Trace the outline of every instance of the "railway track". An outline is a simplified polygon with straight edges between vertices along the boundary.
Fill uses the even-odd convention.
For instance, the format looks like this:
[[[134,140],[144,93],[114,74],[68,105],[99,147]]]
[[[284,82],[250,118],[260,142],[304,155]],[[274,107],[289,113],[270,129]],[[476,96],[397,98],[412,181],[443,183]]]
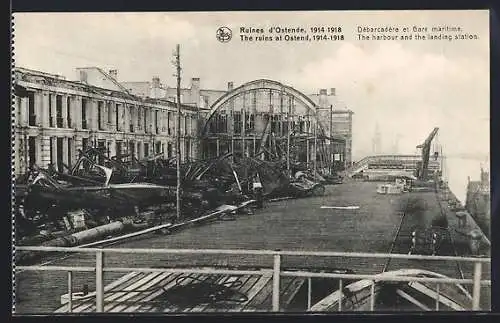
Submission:
[[[439,196],[435,195],[437,199],[433,201],[428,198],[424,200],[438,205],[428,207],[424,210],[410,210],[410,202],[411,196],[407,198],[405,209],[401,213],[401,219],[398,226],[395,231],[394,237],[388,253],[406,254],[409,252],[412,244],[412,232],[415,230],[424,237],[431,235],[432,221],[435,217],[437,211],[439,216],[443,217],[447,217],[446,211],[441,208]],[[464,279],[464,275],[461,263],[456,261],[452,262],[440,262],[429,260],[421,261],[423,260],[387,259],[382,272],[404,268],[418,268],[436,272],[454,278]],[[445,229],[441,228],[437,229],[439,238],[438,246],[436,255],[447,256],[460,256],[458,252],[450,232],[453,229],[449,227]],[[432,254],[431,247],[422,245],[412,254]]]

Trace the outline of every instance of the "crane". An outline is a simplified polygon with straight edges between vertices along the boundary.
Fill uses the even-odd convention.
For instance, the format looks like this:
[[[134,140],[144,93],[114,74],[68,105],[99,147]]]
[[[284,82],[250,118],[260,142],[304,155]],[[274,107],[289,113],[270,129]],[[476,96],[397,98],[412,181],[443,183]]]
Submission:
[[[422,160],[419,167],[417,176],[419,180],[426,180],[427,178],[429,159],[431,144],[432,141],[439,129],[440,128],[436,127],[433,130],[422,144],[419,145],[415,148],[421,148],[422,152]]]

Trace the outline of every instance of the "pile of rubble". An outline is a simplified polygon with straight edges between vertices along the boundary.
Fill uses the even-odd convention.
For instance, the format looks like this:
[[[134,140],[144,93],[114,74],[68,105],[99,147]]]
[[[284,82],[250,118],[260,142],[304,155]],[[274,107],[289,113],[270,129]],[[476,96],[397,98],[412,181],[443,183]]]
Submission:
[[[54,233],[74,233],[80,230],[89,229],[128,219],[126,228],[132,230],[137,227],[152,226],[168,222],[174,224],[179,221],[176,212],[176,197],[177,171],[175,158],[166,159],[160,154],[141,160],[128,156],[107,157],[103,150],[96,148],[90,148],[84,151],[79,151],[80,157],[72,168],[64,165],[65,171],[56,171],[53,166],[46,170],[33,166],[27,174],[16,181],[16,217],[17,239],[27,238],[31,242],[38,242],[55,237]],[[297,164],[291,165],[289,171],[284,161],[265,161],[251,157],[238,158],[228,154],[217,158],[181,164],[181,199],[182,221],[203,217],[224,205],[243,205],[254,197],[254,183],[259,182],[262,188],[262,197],[266,199],[283,196],[294,197],[301,197],[324,194],[325,189],[323,184],[328,182],[319,174],[313,174],[306,168]]]

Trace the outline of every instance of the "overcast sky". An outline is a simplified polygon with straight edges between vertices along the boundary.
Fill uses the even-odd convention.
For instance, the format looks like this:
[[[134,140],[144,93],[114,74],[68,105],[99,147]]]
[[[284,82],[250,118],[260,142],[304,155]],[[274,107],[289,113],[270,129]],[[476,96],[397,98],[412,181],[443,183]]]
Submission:
[[[177,43],[181,45],[181,53],[183,85],[188,87],[191,77],[200,77],[202,88],[226,89],[228,81],[233,81],[236,86],[258,78],[269,78],[286,83],[307,94],[317,93],[320,88],[336,88],[339,97],[354,113],[353,144],[355,159],[371,152],[371,142],[377,122],[381,131],[383,148],[390,149],[397,135],[400,134],[399,147],[401,153],[414,153],[416,145],[423,141],[434,126],[440,127],[439,139],[447,153],[489,153],[489,24],[487,11],[452,12],[447,10],[422,12],[371,12],[201,13],[31,13],[15,14],[14,22],[15,60],[17,66],[63,75],[70,79],[75,79],[75,67],[98,66],[104,69],[118,69],[118,81],[147,81],[157,74],[168,86],[174,86],[172,53]],[[480,39],[468,41],[358,41],[356,35],[357,26],[461,26],[466,33],[477,34]],[[239,39],[239,27],[267,28],[271,26],[293,27],[342,26],[346,40],[339,42],[300,42],[242,43]],[[233,39],[227,43],[220,43],[215,36],[216,28],[226,26],[233,30]]]

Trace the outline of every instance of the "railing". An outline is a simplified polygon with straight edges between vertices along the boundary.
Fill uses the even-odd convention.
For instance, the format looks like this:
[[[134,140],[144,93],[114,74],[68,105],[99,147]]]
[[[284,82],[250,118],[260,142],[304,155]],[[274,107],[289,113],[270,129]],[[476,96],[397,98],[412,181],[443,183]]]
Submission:
[[[439,256],[373,253],[361,253],[306,251],[256,250],[206,249],[140,249],[122,248],[118,249],[102,248],[81,248],[26,246],[17,246],[16,251],[60,252],[71,253],[95,253],[95,267],[83,266],[50,266],[46,265],[16,266],[16,270],[29,271],[68,271],[68,312],[72,311],[73,306],[72,293],[72,278],[73,272],[95,272],[96,286],[96,312],[104,312],[104,293],[103,276],[104,272],[145,272],[214,274],[243,275],[255,275],[272,274],[272,311],[280,311],[280,277],[302,277],[308,279],[308,292],[307,309],[310,310],[312,293],[311,278],[328,278],[339,279],[339,295],[338,310],[342,311],[343,280],[371,280],[370,303],[370,309],[374,311],[375,301],[374,287],[376,282],[388,281],[393,282],[427,282],[436,284],[436,310],[439,310],[439,285],[444,284],[473,284],[472,310],[480,310],[480,292],[481,286],[491,286],[491,280],[481,280],[482,270],[482,265],[491,263],[491,258]],[[281,265],[283,256],[306,256],[329,257],[402,259],[463,262],[474,263],[473,279],[459,279],[444,277],[435,278],[372,274],[349,274],[284,270]],[[253,270],[182,268],[152,268],[130,267],[104,267],[104,254],[121,254],[166,254],[189,255],[197,254],[204,255],[225,255],[268,256],[273,258],[273,269]]]

